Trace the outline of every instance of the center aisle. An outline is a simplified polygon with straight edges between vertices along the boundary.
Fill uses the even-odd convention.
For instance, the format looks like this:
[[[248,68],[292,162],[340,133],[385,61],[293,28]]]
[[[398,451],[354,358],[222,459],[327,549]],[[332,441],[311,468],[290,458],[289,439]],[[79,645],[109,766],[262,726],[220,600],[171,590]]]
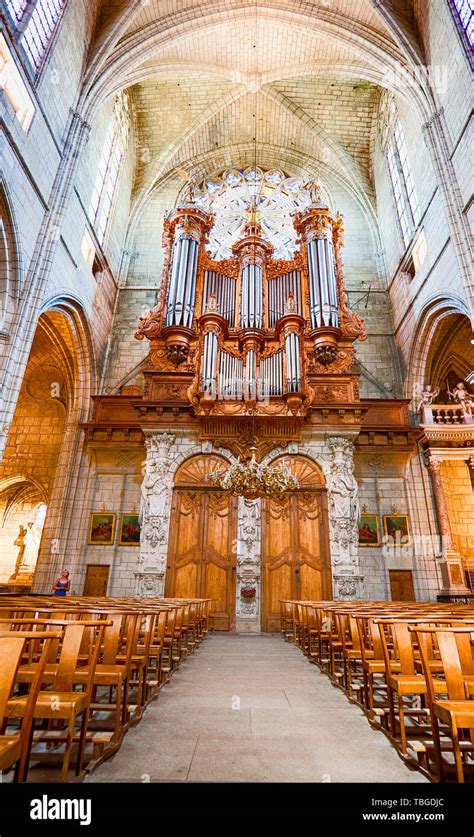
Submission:
[[[96,770],[86,782],[150,781],[247,782],[297,781],[328,782],[427,782],[422,774],[407,769],[383,734],[371,728],[361,710],[354,705],[293,647],[277,636],[213,634],[179,669],[154,703],[147,710],[141,723],[127,733],[119,753]]]

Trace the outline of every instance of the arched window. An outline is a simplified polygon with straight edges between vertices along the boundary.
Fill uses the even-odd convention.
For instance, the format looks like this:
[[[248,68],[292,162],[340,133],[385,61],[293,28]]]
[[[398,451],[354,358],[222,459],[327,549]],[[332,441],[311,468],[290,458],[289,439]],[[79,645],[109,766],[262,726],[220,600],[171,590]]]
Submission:
[[[121,168],[128,142],[129,124],[128,99],[125,94],[120,94],[115,101],[113,116],[107,131],[88,213],[89,219],[94,228],[98,241],[102,245],[104,241],[111,216]]]
[[[420,214],[416,190],[410,165],[404,136],[394,99],[386,97],[381,112],[382,143],[388,167],[399,229],[403,243],[407,247],[420,220]]]
[[[14,27],[20,33],[18,41],[23,48],[31,65],[35,70],[39,69],[57,26],[66,4],[66,0],[38,0],[34,2],[27,0],[5,0],[6,7]]]
[[[450,3],[454,19],[457,25],[470,47],[474,46],[474,4],[473,0],[450,0]]]
[[[254,204],[262,229],[262,235],[274,246],[274,258],[293,259],[297,246],[292,214],[310,203],[309,192],[303,188],[304,179],[300,177],[290,177],[280,170],[264,171],[257,167],[252,166],[244,170],[227,170],[217,173],[202,183],[196,197],[196,205],[215,213],[215,222],[209,236],[209,249],[213,258],[222,259],[232,256],[231,246],[242,236],[245,224],[249,219],[249,210]]]

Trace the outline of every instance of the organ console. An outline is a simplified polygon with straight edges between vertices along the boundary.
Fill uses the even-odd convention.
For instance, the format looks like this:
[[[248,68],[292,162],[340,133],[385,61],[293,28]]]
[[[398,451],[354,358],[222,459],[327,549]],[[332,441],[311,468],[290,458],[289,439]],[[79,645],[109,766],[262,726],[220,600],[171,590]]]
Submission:
[[[196,204],[193,193],[165,219],[163,241],[166,252],[159,301],[155,307],[141,318],[135,337],[152,341],[150,358],[155,377],[160,371],[165,381],[186,384],[186,396],[196,415],[248,415],[251,410],[259,414],[304,416],[318,400],[351,403],[359,400],[357,375],[354,370],[354,341],[367,339],[363,319],[348,308],[342,262],[343,222],[339,214],[333,214],[322,200],[316,184],[306,184],[311,196],[311,204],[295,212],[293,219],[298,245],[293,259],[276,259],[272,244],[265,238],[255,204],[250,205],[243,234],[232,246],[232,256],[214,261],[206,247],[214,216]]]

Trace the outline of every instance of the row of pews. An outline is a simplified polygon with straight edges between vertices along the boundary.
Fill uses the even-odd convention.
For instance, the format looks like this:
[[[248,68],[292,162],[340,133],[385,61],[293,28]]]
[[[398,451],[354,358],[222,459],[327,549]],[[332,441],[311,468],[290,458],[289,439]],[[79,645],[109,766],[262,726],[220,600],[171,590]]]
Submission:
[[[13,781],[24,782],[34,774],[44,777],[52,768],[54,781],[67,781],[73,776],[80,777],[117,752],[127,730],[140,721],[144,712],[186,657],[192,654],[213,629],[210,599],[159,599],[59,597],[0,597],[0,772],[14,770]]]
[[[329,676],[333,684],[343,690],[350,701],[357,703],[364,711],[370,724],[386,733],[408,766],[417,767],[432,781],[474,781],[474,612],[472,607],[424,603],[403,603],[376,601],[329,601],[323,602],[281,601],[281,633],[284,638],[298,646],[308,659]]]

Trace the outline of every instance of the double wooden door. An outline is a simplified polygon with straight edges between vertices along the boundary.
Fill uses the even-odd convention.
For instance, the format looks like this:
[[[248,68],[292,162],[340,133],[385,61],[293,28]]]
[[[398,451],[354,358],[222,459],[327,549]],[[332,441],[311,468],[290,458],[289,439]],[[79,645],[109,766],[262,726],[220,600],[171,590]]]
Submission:
[[[312,600],[326,600],[332,598],[332,584],[329,555],[326,493],[322,490],[320,473],[313,464],[302,458],[297,458],[291,461],[293,473],[298,477],[301,489],[278,498],[262,501],[262,631],[278,631],[280,627],[280,600],[285,599]]]
[[[200,457],[186,465],[186,469],[179,473],[173,495],[165,595],[172,597],[202,597],[213,599],[214,626],[218,630],[231,630],[235,625],[236,545],[237,525],[236,500],[227,493],[205,487],[205,476],[216,463],[217,457]]]

